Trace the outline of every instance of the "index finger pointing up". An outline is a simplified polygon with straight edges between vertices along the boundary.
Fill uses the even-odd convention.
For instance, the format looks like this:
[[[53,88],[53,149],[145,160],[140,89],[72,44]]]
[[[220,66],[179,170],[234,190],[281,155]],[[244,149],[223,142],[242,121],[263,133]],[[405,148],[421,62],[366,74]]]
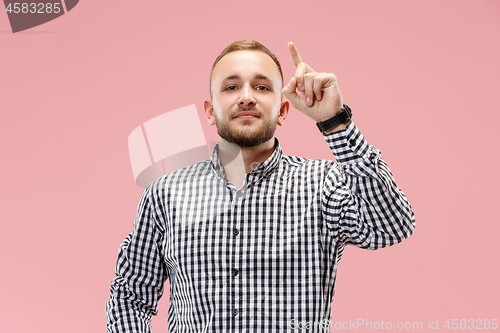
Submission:
[[[302,60],[295,45],[294,46],[293,42],[289,42],[288,45],[289,52],[291,56],[293,64],[294,64],[295,68],[301,63],[302,63]]]

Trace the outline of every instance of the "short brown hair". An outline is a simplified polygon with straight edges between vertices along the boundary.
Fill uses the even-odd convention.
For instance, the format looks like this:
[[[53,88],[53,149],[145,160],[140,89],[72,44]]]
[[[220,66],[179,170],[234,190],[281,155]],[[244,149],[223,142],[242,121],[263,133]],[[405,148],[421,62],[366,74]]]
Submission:
[[[210,92],[211,94],[211,87],[212,75],[215,67],[220,60],[226,55],[231,52],[241,50],[255,50],[263,52],[272,58],[276,65],[280,74],[281,79],[283,85],[283,75],[280,63],[274,54],[268,50],[265,46],[258,42],[254,40],[238,40],[228,45],[220,54],[215,61],[212,67],[210,76],[210,80],[209,84]]]

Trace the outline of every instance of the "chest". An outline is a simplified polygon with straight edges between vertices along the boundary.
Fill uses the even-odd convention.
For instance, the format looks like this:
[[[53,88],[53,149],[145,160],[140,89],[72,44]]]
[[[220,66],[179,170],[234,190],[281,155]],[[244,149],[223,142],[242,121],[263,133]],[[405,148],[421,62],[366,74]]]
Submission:
[[[322,265],[325,250],[331,247],[328,231],[324,226],[321,217],[321,192],[317,185],[300,177],[293,179],[283,179],[278,182],[272,180],[244,189],[237,190],[221,185],[203,189],[195,187],[173,196],[169,205],[169,238],[167,242],[169,266],[175,268],[186,275],[194,274],[209,275],[214,279],[226,279],[236,267],[253,276],[269,274],[270,267],[280,272],[285,272],[296,269],[298,265],[313,271]]]

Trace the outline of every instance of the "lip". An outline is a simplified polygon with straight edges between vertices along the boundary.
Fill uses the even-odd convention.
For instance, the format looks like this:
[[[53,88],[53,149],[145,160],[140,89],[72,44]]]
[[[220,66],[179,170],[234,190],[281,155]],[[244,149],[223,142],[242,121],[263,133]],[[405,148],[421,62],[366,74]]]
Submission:
[[[250,119],[253,118],[259,118],[257,113],[256,112],[248,111],[241,111],[243,112],[239,112],[234,118]]]

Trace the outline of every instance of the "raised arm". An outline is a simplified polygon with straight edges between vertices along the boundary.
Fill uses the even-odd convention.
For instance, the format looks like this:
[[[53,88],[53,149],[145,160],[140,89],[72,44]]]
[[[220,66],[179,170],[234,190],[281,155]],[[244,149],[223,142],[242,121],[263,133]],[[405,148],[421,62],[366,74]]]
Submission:
[[[404,193],[397,185],[391,172],[385,161],[381,157],[381,152],[367,142],[351,120],[347,125],[347,129],[324,135],[324,136],[339,164],[333,164],[326,177],[322,201],[322,212],[328,227],[333,230],[340,244],[349,244],[368,249],[374,250],[399,243],[411,235],[415,228],[415,220],[413,210]]]
[[[380,151],[367,142],[351,120],[330,129],[323,134],[339,164],[332,163],[325,179],[322,201],[322,213],[328,227],[333,230],[340,243],[353,245],[369,249],[376,249],[398,243],[411,235],[416,227],[413,211],[404,193],[399,189],[387,164],[382,160]],[[283,93],[293,106],[317,122],[322,122],[334,116],[342,110],[343,103],[336,76],[331,73],[317,73],[309,66],[303,62],[294,44],[290,42],[288,47],[295,70],[295,75],[283,89]]]

